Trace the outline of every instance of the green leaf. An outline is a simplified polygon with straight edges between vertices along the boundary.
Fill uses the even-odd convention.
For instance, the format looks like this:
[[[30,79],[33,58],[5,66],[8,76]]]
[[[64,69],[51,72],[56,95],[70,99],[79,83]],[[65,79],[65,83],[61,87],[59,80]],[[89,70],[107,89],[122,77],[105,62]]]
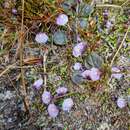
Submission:
[[[58,31],[54,33],[54,43],[57,45],[65,45],[67,42],[67,37],[65,33],[61,31]]]
[[[66,0],[66,1],[61,4],[63,5],[61,5],[64,10],[64,11],[66,14],[71,16],[72,14],[73,16],[73,9],[72,11],[71,6],[73,6],[75,4],[75,0]]]
[[[89,5],[82,3],[79,8],[79,15],[83,17],[87,17],[92,13],[93,9],[93,7]]]
[[[85,18],[81,18],[79,21],[80,27],[83,29],[85,29],[88,25],[87,19]]]
[[[79,84],[83,83],[84,79],[83,78],[79,72],[74,72],[71,78],[73,82],[73,83],[78,84]]]
[[[87,69],[91,69],[93,67],[97,68],[101,68],[102,64],[103,64],[103,60],[99,55],[94,52],[91,53],[91,54],[86,57],[85,62],[85,66]]]

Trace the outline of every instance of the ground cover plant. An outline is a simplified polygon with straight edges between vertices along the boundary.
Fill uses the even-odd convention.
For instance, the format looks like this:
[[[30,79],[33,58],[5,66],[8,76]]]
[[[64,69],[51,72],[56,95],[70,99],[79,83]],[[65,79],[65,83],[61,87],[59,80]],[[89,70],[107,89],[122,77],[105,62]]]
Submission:
[[[0,129],[3,130],[130,130],[130,55],[130,0],[0,0]]]

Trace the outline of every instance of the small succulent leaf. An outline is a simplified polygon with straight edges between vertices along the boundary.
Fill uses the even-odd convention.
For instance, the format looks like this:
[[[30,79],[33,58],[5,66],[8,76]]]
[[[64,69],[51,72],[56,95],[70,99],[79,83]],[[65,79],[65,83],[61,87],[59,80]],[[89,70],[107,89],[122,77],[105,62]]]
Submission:
[[[82,3],[81,5],[80,3],[79,12],[80,16],[84,17],[88,17],[92,12],[93,11],[93,7],[89,5]]]
[[[73,82],[73,83],[78,84],[82,84],[84,80],[84,79],[80,73],[78,72],[74,72],[71,78]]]
[[[101,67],[103,63],[103,59],[97,54],[93,52],[89,55],[88,55],[86,59],[85,60],[85,66],[87,69],[91,69],[93,67],[97,68],[101,68]]]
[[[54,43],[57,45],[65,45],[67,42],[67,37],[65,33],[61,31],[58,31],[54,33]]]

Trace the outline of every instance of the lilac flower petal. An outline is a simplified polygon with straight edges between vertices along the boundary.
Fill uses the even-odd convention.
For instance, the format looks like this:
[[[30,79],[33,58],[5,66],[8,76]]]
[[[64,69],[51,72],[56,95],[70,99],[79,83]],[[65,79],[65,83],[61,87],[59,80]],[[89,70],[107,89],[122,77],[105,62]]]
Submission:
[[[100,79],[101,71],[100,73],[99,69],[95,68],[92,68],[90,71],[90,75],[89,75],[92,81],[96,81]]]
[[[81,74],[83,78],[88,78],[90,75],[91,71],[90,70],[86,70],[82,73]]]
[[[17,10],[14,8],[13,7],[12,12],[15,16],[17,14]]]
[[[47,37],[46,33],[38,33],[37,35],[36,33],[35,41],[38,43],[46,43],[48,40],[48,35]]]
[[[117,67],[112,67],[112,73],[111,77],[118,79],[122,79],[120,78],[124,75],[120,73],[121,70]]]
[[[64,100],[62,106],[63,111],[65,111],[69,112],[73,106],[74,104],[72,99],[70,98],[68,98]]]
[[[81,63],[77,62],[78,63],[75,63],[73,67],[75,71],[76,70],[80,70],[82,67]]]
[[[113,74],[110,76],[117,79],[121,79],[123,75],[123,74],[120,73],[116,74],[117,73]]]
[[[123,98],[118,98],[117,101],[117,106],[120,108],[124,108],[126,105],[126,100]]]
[[[41,79],[36,80],[33,85],[33,87],[34,87],[38,90],[42,87],[43,81],[43,79],[39,78]]]
[[[78,44],[74,46],[73,51],[73,56],[77,57],[81,56],[84,52],[87,46],[88,45],[84,42],[82,42],[78,43]]]
[[[64,94],[66,94],[68,90],[66,87],[58,87],[60,88],[56,89],[56,93],[59,95]]]
[[[56,20],[56,24],[62,26],[66,25],[68,21],[68,16],[64,14],[60,14],[57,18]]]
[[[50,117],[55,118],[58,116],[59,111],[56,105],[54,104],[49,104],[48,108],[47,109],[48,113]]]
[[[120,69],[118,67],[112,67],[112,72],[118,72],[116,73],[120,72]]]
[[[49,104],[50,102],[52,97],[50,92],[48,91],[44,91],[42,95],[42,102],[45,104]]]

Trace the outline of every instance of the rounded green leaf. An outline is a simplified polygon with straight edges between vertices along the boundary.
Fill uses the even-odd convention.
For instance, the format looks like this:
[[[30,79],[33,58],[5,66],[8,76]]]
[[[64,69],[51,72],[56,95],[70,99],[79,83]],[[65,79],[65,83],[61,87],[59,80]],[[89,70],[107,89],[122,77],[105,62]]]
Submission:
[[[85,66],[87,69],[91,69],[93,67],[97,68],[101,68],[102,64],[103,64],[103,60],[99,55],[94,52],[91,53],[91,54],[86,57],[85,62]]]
[[[82,84],[84,80],[80,73],[78,72],[74,72],[71,78],[73,82],[73,83],[78,84]]]
[[[67,38],[65,33],[61,31],[58,31],[54,33],[54,43],[58,45],[65,45],[67,42]]]
[[[90,15],[92,13],[93,9],[93,7],[89,5],[83,3],[83,4],[80,5],[79,12],[80,16],[86,17]]]
[[[86,18],[82,18],[79,20],[79,24],[81,28],[85,29],[87,27],[88,23]]]

